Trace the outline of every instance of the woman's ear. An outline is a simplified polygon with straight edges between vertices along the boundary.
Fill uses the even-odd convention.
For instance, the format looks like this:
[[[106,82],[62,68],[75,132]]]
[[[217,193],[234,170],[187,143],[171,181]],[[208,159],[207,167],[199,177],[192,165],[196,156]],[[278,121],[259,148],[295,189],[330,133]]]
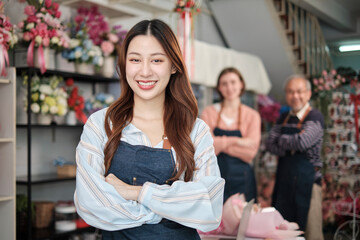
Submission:
[[[171,74],[175,74],[177,71],[174,65],[173,67],[172,65]]]

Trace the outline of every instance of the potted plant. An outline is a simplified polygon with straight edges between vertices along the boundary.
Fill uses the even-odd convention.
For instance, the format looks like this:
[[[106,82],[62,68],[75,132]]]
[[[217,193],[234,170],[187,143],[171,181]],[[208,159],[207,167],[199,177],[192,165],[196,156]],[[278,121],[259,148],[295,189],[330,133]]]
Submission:
[[[17,233],[20,235],[25,232],[26,232],[28,217],[28,197],[22,194],[17,194],[16,197],[16,219]],[[31,216],[32,220],[34,219],[35,215],[35,207],[34,203],[31,203]]]

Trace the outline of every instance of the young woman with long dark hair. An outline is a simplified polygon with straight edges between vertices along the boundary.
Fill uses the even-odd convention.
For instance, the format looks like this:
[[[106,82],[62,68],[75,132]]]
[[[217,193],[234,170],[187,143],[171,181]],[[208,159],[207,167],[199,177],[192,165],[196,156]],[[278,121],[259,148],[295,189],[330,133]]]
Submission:
[[[200,239],[196,230],[209,231],[217,228],[221,221],[224,181],[220,176],[213,145],[212,137],[208,127],[203,121],[197,118],[198,110],[178,43],[176,38],[170,27],[160,20],[144,20],[135,25],[128,33],[122,45],[118,62],[121,87],[121,96],[110,107],[92,114],[86,124],[76,153],[77,167],[76,189],[74,199],[79,215],[90,225],[102,229],[103,239],[162,239],[183,240]]]

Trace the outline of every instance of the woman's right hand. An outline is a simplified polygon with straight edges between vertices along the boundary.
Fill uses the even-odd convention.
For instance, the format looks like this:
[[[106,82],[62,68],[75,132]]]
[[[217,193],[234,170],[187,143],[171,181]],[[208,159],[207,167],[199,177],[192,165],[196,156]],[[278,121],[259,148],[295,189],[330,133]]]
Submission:
[[[120,195],[127,200],[132,200],[137,201],[139,195],[141,190],[142,186],[136,186],[130,185],[122,181],[113,174],[111,173],[105,177],[105,181],[113,186]]]

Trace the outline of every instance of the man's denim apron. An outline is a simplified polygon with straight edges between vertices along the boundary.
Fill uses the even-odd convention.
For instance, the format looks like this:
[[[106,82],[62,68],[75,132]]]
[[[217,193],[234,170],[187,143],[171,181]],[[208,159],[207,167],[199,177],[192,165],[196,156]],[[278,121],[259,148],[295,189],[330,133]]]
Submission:
[[[256,200],[257,191],[256,186],[256,182],[254,173],[253,169],[250,165],[239,158],[234,157],[229,155],[225,153],[220,153],[217,157],[220,170],[221,174],[221,177],[225,179],[224,202],[232,195],[236,193],[244,193],[247,201],[254,199]],[[233,136],[242,137],[241,130],[234,130],[230,131],[221,129],[216,127],[213,132],[215,136]]]
[[[282,215],[287,221],[298,223],[300,230],[305,231],[310,203],[315,174],[314,166],[308,160],[305,152],[301,152],[297,151],[293,152],[288,151],[284,157],[279,157],[278,165],[276,175],[276,179],[273,196],[273,205]],[[301,132],[301,125],[307,114],[306,114],[295,129],[295,127],[287,127],[284,123],[281,129],[281,134],[295,134]],[[287,122],[288,117],[285,121]]]
[[[138,145],[132,145],[125,142],[121,141],[112,161],[108,174],[112,173],[121,180],[128,184],[141,186],[146,182],[152,182],[160,185],[167,184],[171,185],[173,183],[168,180],[174,175],[175,163],[170,149],[161,149]],[[201,240],[196,230],[182,225],[164,218],[159,224],[143,224],[142,226],[116,231],[102,231],[103,240],[157,240]]]

